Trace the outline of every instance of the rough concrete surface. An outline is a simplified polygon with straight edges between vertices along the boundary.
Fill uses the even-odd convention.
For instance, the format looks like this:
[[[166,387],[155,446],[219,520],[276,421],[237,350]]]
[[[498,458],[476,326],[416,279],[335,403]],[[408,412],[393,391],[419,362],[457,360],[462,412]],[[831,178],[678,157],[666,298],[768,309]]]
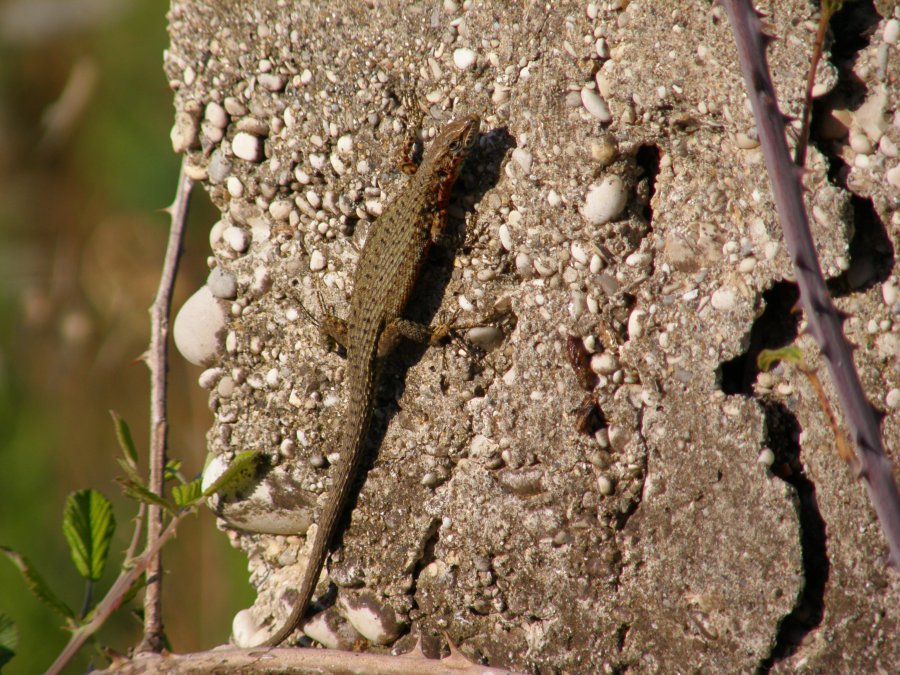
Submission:
[[[225,328],[201,378],[216,417],[208,447],[219,470],[238,452],[255,448],[270,457],[270,467],[245,494],[213,503],[233,544],[246,551],[258,602],[235,619],[234,641],[249,645],[285,617],[303,566],[317,504],[326,497],[343,411],[341,357],[322,345],[313,322],[321,298],[342,313],[359,251],[373,218],[405,182],[392,156],[416,116],[405,94],[412,91],[425,109],[423,141],[447,120],[472,111],[482,116],[482,138],[454,194],[451,240],[432,255],[408,315],[425,322],[447,318],[486,325],[444,348],[402,348],[386,366],[370,441],[372,459],[344,534],[318,588],[326,611],[306,626],[306,633],[329,646],[408,650],[420,632],[433,647],[443,630],[476,660],[530,672],[895,672],[900,660],[900,576],[885,567],[886,547],[863,488],[840,457],[810,380],[790,364],[759,374],[754,361],[760,349],[798,343],[809,366],[820,366],[817,350],[792,309],[796,294],[724,11],[708,1],[519,2],[201,2],[175,1],[171,9],[171,47],[165,58],[177,110],[172,140],[223,215],[211,231],[212,311],[225,313]],[[896,27],[869,2],[857,2],[841,18],[817,80],[814,137],[805,180],[820,262],[842,311],[867,393],[884,415],[885,445],[900,460],[900,307],[895,253],[900,242],[900,118]],[[761,2],[774,41],[768,56],[784,112],[798,116],[817,16],[807,0]],[[603,417],[590,435],[576,430],[587,396],[566,356],[568,334],[587,340],[597,381],[592,392]]]

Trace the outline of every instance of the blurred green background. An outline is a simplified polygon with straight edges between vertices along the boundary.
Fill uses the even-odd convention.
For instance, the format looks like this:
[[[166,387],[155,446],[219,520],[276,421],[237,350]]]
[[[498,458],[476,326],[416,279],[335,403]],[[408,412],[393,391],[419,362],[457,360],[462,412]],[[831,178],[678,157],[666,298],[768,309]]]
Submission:
[[[160,209],[172,202],[179,166],[168,137],[174,108],[160,63],[167,44],[164,3],[141,0],[0,0],[0,489],[0,544],[24,553],[70,607],[80,608],[84,587],[71,562],[61,530],[61,515],[66,495],[80,488],[95,488],[113,500],[118,526],[107,571],[94,596],[100,598],[113,580],[132,530],[135,505],[122,497],[114,478],[121,473],[115,460],[118,451],[108,410],[115,409],[129,421],[145,467],[148,432],[148,370],[135,360],[148,345],[149,312],[158,281],[169,222]],[[226,642],[233,613],[253,602],[244,559],[230,547],[207,510],[188,519],[165,550],[164,619],[171,645],[179,653]],[[28,593],[19,573],[7,559],[0,557],[0,610],[16,620],[20,647],[4,673],[34,673],[46,669],[68,640],[59,617]],[[204,392],[195,383],[200,370],[183,362],[173,348],[170,373],[170,452],[190,478],[202,469],[206,431],[211,419]],[[175,310],[205,280],[208,231],[217,216],[200,188],[194,194],[185,253],[176,289]],[[100,633],[98,642],[122,653],[139,640],[140,624],[125,608]],[[90,661],[102,665],[88,646],[69,672],[83,672]]]

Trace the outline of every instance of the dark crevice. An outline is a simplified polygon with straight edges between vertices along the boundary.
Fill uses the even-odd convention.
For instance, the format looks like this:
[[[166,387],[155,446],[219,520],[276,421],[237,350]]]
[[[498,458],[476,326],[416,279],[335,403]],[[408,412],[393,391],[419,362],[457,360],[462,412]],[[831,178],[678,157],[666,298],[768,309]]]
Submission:
[[[800,426],[795,416],[781,403],[768,400],[762,402],[765,417],[766,443],[776,456],[771,472],[794,487],[797,493],[800,528],[800,539],[804,584],[794,608],[780,623],[772,650],[756,669],[758,674],[768,673],[775,663],[794,654],[806,635],[820,624],[824,615],[824,600],[825,588],[830,572],[825,524],[818,507],[815,486],[806,475],[800,459]]]
[[[828,163],[827,177],[830,183],[852,194],[849,217],[853,230],[849,250],[850,266],[844,273],[828,281],[828,291],[836,298],[853,292],[863,291],[887,279],[894,264],[895,254],[885,225],[879,217],[871,199],[853,194],[846,182],[850,169],[837,152],[844,139],[837,141],[821,137],[818,132],[822,127],[821,120],[837,108],[856,109],[864,102],[868,93],[864,83],[852,72],[859,52],[868,46],[873,32],[881,19],[871,0],[863,0],[846,4],[834,15],[830,24],[832,39],[830,47],[831,62],[837,67],[838,80],[834,89],[829,95],[813,103],[810,141],[822,154]]]
[[[762,350],[779,348],[788,345],[796,339],[799,317],[793,310],[799,298],[799,292],[796,284],[783,281],[777,283],[763,294],[764,310],[754,322],[750,332],[749,344],[745,352],[720,365],[719,380],[722,391],[730,395],[753,396],[753,383],[758,376],[757,358]]]
[[[660,169],[660,159],[661,155],[658,145],[642,145],[638,150],[635,156],[635,161],[638,167],[644,171],[640,182],[646,181],[646,185],[641,187],[640,199],[644,202],[642,216],[647,223],[651,223],[653,214],[652,205],[652,200],[655,194],[657,177]]]
[[[435,551],[440,538],[440,520],[434,520],[430,524],[425,536],[420,554],[414,566],[412,577],[412,583],[408,593],[415,603],[419,577],[423,569],[424,569],[436,560]]]
[[[891,273],[895,260],[894,249],[883,222],[879,217],[871,200],[854,195],[851,197],[852,219],[854,230],[848,251],[850,264],[847,270],[837,277],[828,280],[827,284],[829,292],[833,297],[840,297],[853,292],[864,291],[887,280]]]
[[[801,448],[799,444],[800,427],[795,416],[781,403],[768,399],[758,399],[763,411],[766,436],[765,444],[776,455],[771,470],[772,474],[790,484],[797,493],[801,555],[804,584],[793,610],[783,618],[779,624],[772,650],[759,664],[757,673],[768,673],[775,663],[793,654],[806,635],[821,624],[824,613],[824,592],[830,569],[827,552],[825,524],[817,505],[815,486],[807,476],[800,458]],[[743,353],[720,366],[720,387],[730,395],[755,396],[753,386],[759,372],[757,358],[762,350],[779,348],[796,341],[799,316],[794,310],[800,294],[795,283],[781,281],[762,294],[764,309],[751,328],[748,347]],[[771,582],[777,589],[780,584],[777,578]]]
[[[837,297],[867,289],[887,278],[895,262],[895,253],[885,226],[870,199],[852,193],[847,183],[850,169],[838,153],[846,139],[823,138],[819,133],[830,126],[822,122],[835,109],[857,109],[869,94],[865,85],[852,71],[860,51],[869,45],[871,36],[881,19],[871,0],[860,0],[843,6],[832,18],[830,41],[827,54],[839,73],[834,91],[813,103],[810,140],[828,162],[827,179],[833,185],[850,193],[847,212],[843,215],[853,228],[848,252],[849,264],[847,271],[828,281],[829,293]],[[815,485],[806,475],[800,454],[799,436],[801,429],[796,417],[786,405],[769,398],[758,398],[764,414],[766,445],[775,455],[771,473],[794,487],[797,495],[803,586],[791,612],[780,621],[771,651],[758,665],[757,673],[767,674],[780,662],[796,653],[799,646],[823,621],[825,606],[825,591],[830,572],[825,522],[818,508]],[[722,364],[719,371],[721,389],[729,395],[755,396],[754,384],[759,373],[756,363],[760,350],[782,347],[794,342],[797,336],[798,315],[793,311],[800,294],[795,284],[780,281],[762,295],[764,310],[753,324],[746,352]],[[773,592],[781,587],[778,579],[773,579]]]
[[[846,2],[841,9],[832,16],[830,23],[830,27],[833,37],[833,42],[830,50],[832,61],[839,63],[856,60],[856,55],[870,44],[870,39],[882,18],[876,9],[873,0],[858,0],[854,2]]]

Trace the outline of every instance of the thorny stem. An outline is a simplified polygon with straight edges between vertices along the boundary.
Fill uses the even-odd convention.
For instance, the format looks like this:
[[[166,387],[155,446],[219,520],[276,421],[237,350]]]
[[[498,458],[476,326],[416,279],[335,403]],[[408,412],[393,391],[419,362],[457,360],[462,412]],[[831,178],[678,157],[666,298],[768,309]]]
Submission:
[[[794,162],[799,167],[804,167],[809,138],[809,129],[814,85],[818,64],[821,58],[825,37],[830,20],[833,15],[843,4],[842,0],[822,0],[819,24],[814,43],[812,56],[808,74],[804,105],[802,115],[802,124],[797,145],[795,149]]]
[[[187,509],[175,515],[153,544],[140,557],[133,561],[133,565],[122,571],[116,581],[90,615],[90,619],[75,630],[69,642],[47,671],[46,675],[56,675],[62,671],[90,637],[102,627],[111,614],[118,609],[124,597],[147,569],[151,560],[156,559],[161,546],[173,536],[182,518],[193,510]]]
[[[135,525],[131,541],[126,551],[124,559],[126,564],[130,563],[137,553],[137,549],[140,543],[141,532],[146,510],[146,504],[141,502],[137,513],[134,519]]]
[[[513,671],[476,664],[469,660],[455,647],[451,647],[451,655],[440,659],[427,658],[418,646],[412,652],[399,656],[369,652],[352,652],[313,648],[242,649],[228,648],[188,654],[149,654],[129,660],[118,660],[101,673],[122,675],[153,672],[180,673],[238,672],[247,675],[258,673],[337,673],[350,672],[362,675],[446,675],[453,673],[460,675],[516,675]]]
[[[167,444],[167,385],[169,321],[173,289],[181,254],[190,196],[193,181],[186,176],[182,162],[175,198],[170,208],[171,226],[158,290],[151,309],[151,335],[149,349],[145,357],[151,376],[151,403],[149,469],[149,490],[163,497]],[[149,560],[147,567],[147,585],[144,597],[144,628],[143,637],[137,651],[159,652],[164,646],[161,601],[162,562],[157,548],[163,525],[163,511],[158,505],[150,505],[147,509],[147,550],[155,549],[157,553]]]
[[[859,463],[859,476],[863,479],[889,548],[889,564],[900,565],[900,492],[893,477],[891,461],[885,456],[879,425],[872,407],[867,400],[854,364],[851,347],[842,330],[842,318],[833,305],[820,269],[804,203],[801,177],[802,169],[792,162],[785,139],[785,127],[769,72],[765,52],[765,37],[761,31],[759,18],[748,0],[722,0],[732,28],[748,97],[751,103],[776,207],[783,229],[786,247],[791,257],[809,332],[815,339],[825,360],[853,442]]]

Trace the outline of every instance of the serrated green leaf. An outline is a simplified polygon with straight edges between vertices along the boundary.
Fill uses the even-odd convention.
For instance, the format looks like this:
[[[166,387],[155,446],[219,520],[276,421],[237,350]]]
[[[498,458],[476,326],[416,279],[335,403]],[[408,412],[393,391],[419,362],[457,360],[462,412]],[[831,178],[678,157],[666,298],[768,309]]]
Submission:
[[[28,588],[37,598],[55,610],[65,618],[74,620],[75,614],[51,589],[26,557],[13,550],[0,545],[0,553],[5,554],[21,572]]]
[[[143,483],[127,478],[120,477],[116,479],[122,487],[123,491],[125,495],[140,502],[161,507],[173,515],[178,511],[175,506],[163,498],[150,491]]]
[[[203,493],[203,497],[208,497],[218,492],[226,493],[239,491],[244,485],[255,477],[260,463],[264,459],[260,451],[246,451],[237,455],[229,466]]]
[[[136,449],[130,429],[126,421],[115,410],[109,410],[114,423],[115,431],[119,445],[122,450],[126,460],[131,467],[135,469],[138,467],[138,457]]]
[[[185,482],[184,478],[180,475],[181,463],[179,460],[169,460],[164,468],[164,480],[167,481],[175,480],[181,483]]]
[[[111,503],[103,494],[95,490],[88,489],[70,493],[65,505],[63,519],[63,532],[69,545],[71,556],[76,568],[81,576],[93,582],[99,581],[103,574],[109,551],[109,547],[116,525]]]
[[[172,495],[175,502],[181,509],[192,505],[203,498],[202,483],[201,479],[197,479],[189,483],[173,486],[172,491]]]
[[[777,362],[782,361],[796,365],[803,365],[802,350],[794,344],[775,350],[762,350],[758,356],[757,361],[758,368],[763,371],[767,371],[774,366]]]
[[[136,467],[130,465],[128,461],[122,458],[117,458],[118,463],[125,473],[127,478],[132,481],[143,485],[143,479],[137,471]]]
[[[18,647],[18,631],[15,623],[13,619],[0,611],[0,669],[15,656],[17,645]]]

